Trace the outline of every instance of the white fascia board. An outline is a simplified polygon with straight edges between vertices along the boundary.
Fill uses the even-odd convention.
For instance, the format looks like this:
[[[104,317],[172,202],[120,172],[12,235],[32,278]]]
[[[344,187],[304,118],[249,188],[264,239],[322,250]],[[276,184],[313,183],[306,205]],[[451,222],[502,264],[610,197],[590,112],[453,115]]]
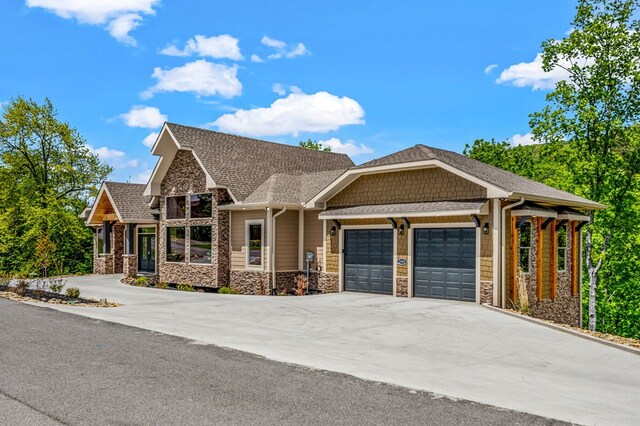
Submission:
[[[347,186],[359,177],[363,175],[402,171],[438,167],[487,189],[487,198],[499,198],[508,197],[512,194],[505,190],[451,166],[438,160],[426,160],[417,162],[403,163],[380,166],[376,166],[359,169],[351,169],[347,171],[319,193],[312,199],[306,203],[306,207],[317,207],[317,203],[325,201]]]
[[[165,122],[151,150],[152,155],[158,156],[163,155],[160,151],[161,145],[160,147],[160,142],[165,134],[168,134],[175,144],[178,149],[182,149],[180,145],[168,126],[166,122]]]
[[[556,212],[544,210],[532,209],[526,208],[524,209],[517,209],[511,210],[511,215],[520,217],[523,216],[531,216],[549,218],[555,218],[558,216]]]
[[[558,206],[566,206],[580,209],[589,210],[602,210],[608,208],[608,206],[603,204],[587,200],[584,202],[577,202],[564,199],[552,198],[548,197],[534,196],[529,195],[520,193],[512,193],[510,198],[519,199],[524,198],[528,201],[530,201],[546,203]]]
[[[304,206],[300,204],[273,203],[252,203],[246,204],[238,203],[235,204],[219,206],[217,210],[241,211],[244,210],[257,210],[269,208],[274,209],[286,208],[289,209],[296,210],[304,208]]]
[[[117,217],[120,222],[124,222],[111,195],[108,190],[106,183],[103,183],[94,203],[94,205],[87,219],[87,223],[91,222],[95,213],[95,210],[103,194],[106,194],[111,205],[112,206]]]
[[[557,217],[558,220],[582,221],[586,222],[590,222],[590,217],[586,215],[576,214],[559,214]]]
[[[201,168],[205,175],[206,179],[206,188],[218,188],[218,186],[206,169],[203,163],[199,157],[196,153],[196,152],[190,149],[192,153],[193,156]]]
[[[338,214],[334,215],[328,214],[326,215],[322,214],[318,219],[325,220],[330,220],[365,219],[373,219],[393,217],[437,217],[460,216],[472,215],[475,214],[482,215],[482,208],[477,209],[457,210],[429,211],[431,212],[399,212],[377,213],[355,214]]]
[[[101,185],[100,189],[95,199],[94,203],[88,216],[87,217],[86,224],[90,224],[92,220],[95,213],[95,210],[104,191],[105,185],[104,181]]]
[[[158,160],[155,166],[143,193],[144,196],[155,196],[160,195],[160,183],[155,183],[160,169],[163,165],[163,162],[165,159],[164,155],[158,159]]]

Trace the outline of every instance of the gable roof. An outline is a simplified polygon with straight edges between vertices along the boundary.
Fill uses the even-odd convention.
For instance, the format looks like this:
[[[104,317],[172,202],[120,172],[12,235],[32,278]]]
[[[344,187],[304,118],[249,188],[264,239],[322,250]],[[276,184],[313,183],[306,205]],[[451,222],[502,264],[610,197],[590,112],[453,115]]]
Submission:
[[[347,155],[329,152],[317,151],[299,147],[249,138],[166,122],[167,127],[180,146],[189,147],[194,153],[204,169],[217,185],[227,187],[237,200],[243,201],[263,185],[274,185],[273,180],[270,184],[266,182],[275,175],[299,176],[308,173],[316,173],[330,171],[343,171],[355,165]],[[281,179],[275,186],[284,188],[287,184]],[[307,192],[312,192],[317,188],[305,187]],[[292,179],[303,181],[302,177]]]
[[[96,207],[103,196],[106,195],[119,221],[123,223],[153,223],[157,222],[148,204],[149,198],[143,195],[146,184],[137,184],[105,181],[103,184],[91,210],[87,218],[87,223],[91,223],[94,215]]]
[[[360,170],[369,168],[433,160],[438,161],[512,194],[533,197],[537,197],[590,206],[594,208],[603,208],[603,205],[530,179],[521,176],[454,152],[419,144],[406,149],[368,162],[355,167],[354,170]]]

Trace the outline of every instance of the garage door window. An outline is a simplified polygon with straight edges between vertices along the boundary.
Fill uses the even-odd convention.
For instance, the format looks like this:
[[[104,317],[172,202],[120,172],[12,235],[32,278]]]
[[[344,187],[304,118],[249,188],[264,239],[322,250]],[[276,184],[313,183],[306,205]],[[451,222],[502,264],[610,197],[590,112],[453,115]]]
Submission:
[[[532,239],[531,234],[532,230],[530,222],[526,222],[520,227],[519,240],[519,268],[525,273],[529,273],[530,269],[530,259],[531,241]]]

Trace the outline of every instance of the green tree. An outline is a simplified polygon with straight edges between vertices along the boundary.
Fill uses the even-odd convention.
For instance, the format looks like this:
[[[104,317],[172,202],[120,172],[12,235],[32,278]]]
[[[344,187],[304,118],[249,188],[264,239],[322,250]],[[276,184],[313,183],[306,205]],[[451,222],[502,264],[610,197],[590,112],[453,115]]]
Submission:
[[[332,148],[323,146],[322,143],[309,139],[306,141],[300,141],[299,144],[300,147],[319,151],[330,152]]]
[[[78,217],[90,197],[95,194],[99,183],[107,177],[112,170],[87,148],[85,139],[67,123],[58,120],[57,113],[50,100],[46,99],[41,105],[30,99],[16,97],[4,108],[0,121],[0,269],[7,271],[35,271],[42,267],[40,255],[37,251],[38,241],[45,238],[54,243],[49,264],[69,272],[88,272],[91,260],[91,232]]]
[[[547,107],[529,117],[535,138],[540,141],[558,143],[565,140],[574,147],[573,157],[567,159],[570,164],[576,192],[588,198],[609,205],[608,210],[591,213],[593,225],[587,228],[585,239],[585,258],[589,281],[589,330],[595,330],[597,322],[596,312],[599,274],[606,258],[607,249],[618,228],[627,226],[631,204],[637,202],[638,176],[640,169],[640,132],[635,125],[640,118],[640,26],[638,22],[639,2],[635,0],[579,0],[572,26],[573,31],[562,40],[548,40],[543,43],[543,68],[546,72],[560,67],[567,72],[569,78],[558,83],[553,91],[547,95]]]

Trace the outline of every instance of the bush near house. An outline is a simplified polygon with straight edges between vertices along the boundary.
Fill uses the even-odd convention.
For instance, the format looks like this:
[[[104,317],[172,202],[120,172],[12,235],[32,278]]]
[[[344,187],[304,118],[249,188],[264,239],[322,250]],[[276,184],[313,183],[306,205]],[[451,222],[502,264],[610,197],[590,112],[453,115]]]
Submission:
[[[218,289],[218,293],[221,294],[238,294],[238,292],[234,289],[231,288],[227,286],[223,286]]]
[[[71,287],[66,290],[66,294],[69,298],[76,299],[80,297],[80,291],[79,289],[75,287]]]
[[[177,290],[182,291],[191,292],[195,292],[193,285],[189,284],[178,284],[176,287]]]
[[[134,281],[134,285],[136,286],[143,287],[147,287],[148,285],[148,280],[146,277],[142,276],[143,277],[139,277]]]

